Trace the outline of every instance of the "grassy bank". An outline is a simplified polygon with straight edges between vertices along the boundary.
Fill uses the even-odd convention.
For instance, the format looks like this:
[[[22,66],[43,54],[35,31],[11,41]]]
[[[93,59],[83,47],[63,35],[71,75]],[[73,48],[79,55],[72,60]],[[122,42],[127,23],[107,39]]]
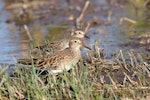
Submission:
[[[150,100],[150,66],[147,61],[142,59],[141,55],[133,51],[129,51],[125,54],[121,51],[114,55],[113,59],[106,59],[102,49],[96,45],[93,47],[93,51],[87,52],[87,58],[80,61],[70,72],[66,72],[62,73],[57,76],[49,74],[44,75],[39,72],[34,68],[34,64],[32,67],[20,68],[20,65],[16,65],[16,69],[12,70],[9,76],[5,71],[7,69],[0,69],[0,100],[57,100],[74,100],[72,99],[79,100]],[[54,7],[48,9],[48,13],[46,12],[41,14],[35,6],[39,6],[33,2],[28,5],[30,8],[29,10],[37,11],[39,13],[39,17],[34,19],[47,19],[42,17],[45,13],[47,14],[56,13],[58,9]],[[12,6],[8,6],[7,9],[14,9],[18,7],[22,7],[22,3]],[[48,3],[41,3],[42,7]],[[55,10],[50,13],[49,10]],[[22,19],[18,22],[23,22]],[[8,3],[11,0],[7,0]],[[16,2],[18,0],[13,0]],[[52,20],[52,17],[49,18]],[[60,12],[62,12],[61,8]],[[50,22],[46,20],[46,22]]]
[[[125,100],[129,99],[134,100],[139,99],[150,100],[150,66],[146,62],[142,60],[141,56],[133,51],[128,53],[128,60],[125,60],[122,52],[120,50],[119,54],[114,57],[114,60],[109,60],[105,59],[105,57],[103,53],[103,49],[101,49],[95,46],[92,52],[87,53],[88,57],[88,61],[80,61],[77,66],[76,66],[69,72],[65,72],[56,76],[50,74],[42,75],[40,71],[39,73],[35,70],[34,65],[32,67],[20,69],[19,66],[11,73],[11,77],[6,73],[1,70],[0,75],[0,100],[8,100],[6,99],[14,100],[18,99],[18,100],[22,99],[35,100],[70,100],[74,99],[81,100],[100,100],[105,99],[114,100],[112,99],[119,100]]]

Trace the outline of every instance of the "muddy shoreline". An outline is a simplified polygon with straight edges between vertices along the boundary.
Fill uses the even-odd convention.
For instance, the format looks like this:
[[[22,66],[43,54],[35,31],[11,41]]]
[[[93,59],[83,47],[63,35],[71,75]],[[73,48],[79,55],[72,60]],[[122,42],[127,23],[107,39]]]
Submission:
[[[87,59],[80,60],[77,65],[73,67],[71,71],[67,72],[65,71],[57,75],[54,75],[50,73],[42,74],[43,70],[39,71],[36,68],[35,64],[28,65],[10,64],[3,64],[3,66],[0,70],[0,100],[19,99],[19,100],[28,99],[36,99],[47,100],[51,99],[62,100],[95,100],[100,99],[121,100],[125,100],[129,99],[134,100],[149,100],[150,96],[150,58],[149,50],[145,49],[149,47],[149,25],[147,16],[143,17],[145,12],[138,7],[142,5],[130,5],[131,2],[124,0],[124,2],[119,0],[90,0],[90,4],[82,20],[83,24],[91,23],[90,29],[86,34],[91,38],[87,41],[83,41],[87,44],[91,45],[92,50],[86,53]],[[42,0],[38,2],[37,0],[32,0],[24,2],[15,2],[11,0],[7,0],[5,7],[10,13],[3,22],[6,28],[2,27],[4,29],[1,33],[5,34],[5,29],[9,31],[7,35],[2,37],[1,47],[0,54],[4,53],[1,57],[0,62],[11,63],[11,61],[14,63],[16,59],[29,57],[29,51],[36,46],[41,44],[47,40],[51,41],[63,38],[69,36],[69,31],[75,28],[75,19],[78,18],[82,11],[85,1],[81,0]],[[31,33],[31,37],[26,33]],[[7,60],[2,57],[5,55]],[[26,25],[27,29],[24,29]]]
[[[22,56],[22,55],[18,58],[26,58],[30,49],[29,45],[33,45],[31,46],[34,47],[41,44],[45,41],[45,39],[51,40],[55,40],[66,37],[69,35],[69,31],[71,31],[74,27],[75,29],[75,20],[80,14],[82,10],[85,3],[85,1],[81,1],[79,0],[75,2],[73,1],[59,1],[61,0],[51,1],[47,0],[41,1],[36,1],[36,0],[24,2],[18,2],[14,3],[9,0],[6,1],[5,2],[5,9],[7,9],[11,14],[7,20],[6,19],[6,23],[11,24],[15,24],[15,28],[18,30],[19,28],[19,33],[24,36],[24,41],[28,41],[24,45],[28,46],[26,53],[22,54],[26,56]],[[144,16],[144,11],[140,9],[140,10],[136,11],[133,6],[129,5],[129,2],[117,2],[119,1],[113,2],[98,1],[92,2],[92,0],[91,0],[90,5],[88,8],[82,21],[85,25],[88,21],[92,24],[87,34],[90,38],[88,42],[89,44],[94,45],[96,39],[97,40],[99,41],[99,47],[105,48],[105,53],[110,59],[113,54],[118,53],[120,49],[125,51],[130,49],[134,49],[143,55],[144,55],[145,59],[147,59],[147,54],[149,57],[149,37],[145,38],[149,33],[149,29],[150,28],[140,28],[140,32],[137,28],[131,27],[139,25],[140,26],[139,24],[135,25],[130,22],[126,21],[123,21],[120,26],[120,22],[121,18],[125,17],[130,18],[136,21],[137,20],[138,21],[139,19],[143,20],[147,19],[141,19],[142,16]],[[25,23],[29,28],[32,37],[34,41],[30,44],[29,39],[24,30],[23,26]],[[127,7],[132,9],[129,13]],[[143,37],[141,37],[141,35],[143,31]],[[149,27],[146,22],[145,25]],[[144,31],[144,30],[148,30],[148,31]]]

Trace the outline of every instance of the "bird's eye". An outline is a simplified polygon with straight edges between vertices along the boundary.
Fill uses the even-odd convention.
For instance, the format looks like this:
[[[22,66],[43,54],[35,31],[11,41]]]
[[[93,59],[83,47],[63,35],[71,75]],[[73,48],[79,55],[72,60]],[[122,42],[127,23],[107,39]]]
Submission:
[[[75,40],[74,42],[76,43],[78,41]]]
[[[81,34],[81,32],[78,33]]]

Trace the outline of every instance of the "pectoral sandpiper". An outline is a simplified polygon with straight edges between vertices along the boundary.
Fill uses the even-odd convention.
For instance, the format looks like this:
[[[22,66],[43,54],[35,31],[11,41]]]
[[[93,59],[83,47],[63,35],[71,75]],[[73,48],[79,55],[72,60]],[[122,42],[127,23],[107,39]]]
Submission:
[[[66,39],[67,38],[56,41],[53,41],[49,43],[44,45],[38,46],[34,49],[31,51],[31,53],[34,57],[40,55],[50,55],[54,53],[55,52],[63,50],[69,47],[69,40],[72,38],[85,38],[83,37],[88,38],[86,35],[86,33],[80,30],[75,30],[77,31],[73,31],[71,34],[71,37]]]
[[[81,47],[85,47],[83,48],[91,49],[89,48],[83,44],[81,40],[77,38],[74,38],[69,41],[69,48],[67,48],[61,51],[56,52],[51,55],[48,55],[44,57],[39,58],[27,59],[22,59],[18,60],[18,63],[25,64],[25,65],[29,65],[34,64],[35,67],[39,69],[51,71],[49,72],[55,74],[65,71],[64,70],[68,71],[69,70],[74,66],[75,66],[78,61],[80,60],[81,56],[80,46]]]

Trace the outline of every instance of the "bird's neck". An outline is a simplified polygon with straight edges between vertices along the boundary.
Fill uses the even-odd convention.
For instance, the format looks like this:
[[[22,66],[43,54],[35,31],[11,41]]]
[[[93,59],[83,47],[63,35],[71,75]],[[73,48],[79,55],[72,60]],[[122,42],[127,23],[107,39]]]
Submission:
[[[75,47],[70,47],[71,50],[76,52],[81,50],[80,49],[79,47],[73,48]]]
[[[79,55],[77,56],[75,57],[80,57],[81,55],[81,53],[80,48],[70,48],[71,51],[73,55]]]

